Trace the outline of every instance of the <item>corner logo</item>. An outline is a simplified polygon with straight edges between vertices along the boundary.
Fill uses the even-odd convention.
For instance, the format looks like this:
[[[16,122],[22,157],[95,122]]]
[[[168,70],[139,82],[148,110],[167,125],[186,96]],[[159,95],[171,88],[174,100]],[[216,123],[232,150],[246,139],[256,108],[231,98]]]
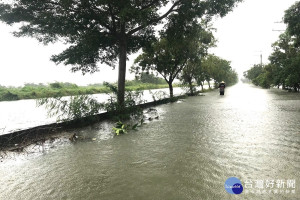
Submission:
[[[238,178],[234,177],[229,177],[231,178],[228,178],[225,182],[224,186],[226,191],[231,194],[241,194],[243,190],[243,187],[241,182]]]

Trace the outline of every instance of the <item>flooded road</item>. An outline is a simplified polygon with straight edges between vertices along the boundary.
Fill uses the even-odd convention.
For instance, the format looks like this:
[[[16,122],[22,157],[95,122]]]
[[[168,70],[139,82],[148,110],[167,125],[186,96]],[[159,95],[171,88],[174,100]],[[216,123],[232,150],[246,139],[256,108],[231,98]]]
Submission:
[[[78,134],[97,139],[96,141],[86,140],[73,143],[64,143],[46,151],[4,161],[0,165],[0,199],[106,199],[110,200],[121,199],[172,200],[179,199],[299,199],[300,195],[300,95],[273,89],[267,90],[244,84],[238,84],[231,87],[226,88],[225,96],[220,96],[217,91],[206,93],[207,96],[191,97],[179,102],[156,107],[160,117],[140,127],[138,131],[130,131],[127,135],[115,136],[109,131],[110,123],[103,123],[78,130]],[[236,177],[241,181],[244,190],[240,195],[228,194],[223,186],[228,177]]]

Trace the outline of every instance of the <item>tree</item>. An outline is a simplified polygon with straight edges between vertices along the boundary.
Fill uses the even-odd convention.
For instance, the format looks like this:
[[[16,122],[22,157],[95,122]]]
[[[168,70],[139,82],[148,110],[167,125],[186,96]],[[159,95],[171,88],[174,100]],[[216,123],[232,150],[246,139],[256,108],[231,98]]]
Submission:
[[[187,84],[189,86],[190,94],[194,96],[194,92],[195,88],[193,84],[194,80],[198,86],[201,85],[203,91],[203,82],[205,79],[205,74],[203,70],[201,65],[201,61],[207,54],[207,50],[211,47],[215,46],[216,41],[211,31],[211,27],[208,27],[208,30],[203,29],[200,31],[198,43],[194,43],[193,46],[194,47],[193,51],[196,55],[190,59],[188,61],[180,76],[180,80],[181,80],[183,84]],[[204,25],[206,24],[201,24]]]
[[[285,12],[284,19],[284,23],[288,24],[287,25],[287,31],[289,34],[290,35],[296,37],[296,41],[295,45],[298,46],[300,46],[300,2],[298,1],[287,10]]]
[[[213,72],[215,65],[215,63],[214,63],[217,58],[216,56],[210,54],[210,55],[207,56],[202,60],[201,65],[203,69],[203,74],[205,81],[207,81],[209,88],[209,89],[211,88],[210,81],[212,77]]]
[[[189,60],[197,59],[199,50],[198,46],[200,43],[200,35],[202,28],[200,24],[198,24],[197,20],[193,20],[188,23],[184,21],[185,19],[180,18],[176,15],[172,15],[170,21],[166,26],[165,31],[160,32],[160,39],[152,44],[150,47],[142,49],[144,52],[135,60],[136,70],[139,71],[157,71],[165,80],[169,86],[170,96],[172,99],[173,95],[173,82],[186,65]]]
[[[217,86],[221,81],[225,81],[227,85],[234,84],[238,81],[238,76],[236,72],[231,68],[230,62],[215,55],[210,54],[202,60],[202,65],[206,75],[205,74],[207,82],[208,81],[213,78],[215,82],[215,86]]]
[[[186,66],[182,71],[181,76],[180,74],[180,79],[183,84],[184,85],[188,85],[190,93],[190,95],[192,95],[193,97],[195,90],[196,90],[194,85],[193,84],[194,79],[195,81],[196,75],[197,73],[201,71],[201,67],[200,62],[194,62],[188,61],[187,65]]]
[[[210,84],[210,80],[213,79],[221,79],[217,77],[219,74],[223,74],[219,71],[218,67],[220,63],[221,60],[220,59],[218,56],[212,54],[208,54],[204,59],[203,58],[201,63],[203,70],[203,74],[204,78],[208,84],[208,87],[211,88]]]
[[[140,75],[135,77],[136,79],[137,80],[142,82],[143,83],[158,84],[165,84],[165,80],[163,78],[157,77],[152,73],[142,72]]]
[[[287,25],[287,33],[291,36],[291,40],[293,40],[293,42],[288,44],[293,44],[293,49],[295,53],[289,60],[290,64],[286,66],[286,71],[290,72],[286,78],[285,83],[289,86],[294,88],[294,91],[300,90],[300,48],[300,2],[298,1],[287,10],[285,12],[284,19],[284,23],[288,24]]]
[[[180,74],[180,79],[183,84],[184,85],[188,85],[190,93],[190,95],[192,95],[193,97],[195,90],[196,90],[194,85],[193,84],[194,79],[195,81],[196,75],[197,73],[201,71],[201,67],[200,62],[194,62],[188,61],[186,66],[182,71],[181,76]]]
[[[261,73],[262,75],[263,69],[264,68],[260,65],[253,65],[253,67],[245,72],[244,71],[244,76],[248,79],[252,81],[256,79]],[[256,83],[253,84],[257,85]]]
[[[281,34],[278,41],[277,41],[272,45],[273,49],[273,53],[270,55],[269,60],[276,70],[276,75],[273,77],[277,80],[272,82],[275,82],[275,85],[283,85],[283,89],[284,88],[286,87],[284,86],[293,87],[296,92],[298,87],[299,89],[300,79],[300,48],[296,46],[297,42],[297,39],[289,35],[289,32],[284,32],[286,33]]]
[[[10,25],[22,22],[18,32],[13,33],[17,37],[26,36],[33,37],[46,44],[62,40],[70,46],[60,54],[52,56],[51,60],[57,63],[63,63],[67,65],[73,65],[71,71],[82,71],[82,73],[92,73],[99,70],[97,63],[105,63],[111,65],[118,60],[119,64],[118,81],[118,101],[121,106],[124,102],[126,70],[126,63],[127,55],[136,52],[154,38],[155,31],[155,27],[173,12],[179,15],[188,13],[191,18],[201,17],[205,15],[209,18],[213,15],[220,14],[218,15],[223,16],[233,8],[235,4],[242,0],[208,0],[204,1],[196,0],[176,0],[172,1],[164,0],[87,0],[16,0],[11,3],[0,3],[0,20]],[[166,11],[160,14],[164,7]]]

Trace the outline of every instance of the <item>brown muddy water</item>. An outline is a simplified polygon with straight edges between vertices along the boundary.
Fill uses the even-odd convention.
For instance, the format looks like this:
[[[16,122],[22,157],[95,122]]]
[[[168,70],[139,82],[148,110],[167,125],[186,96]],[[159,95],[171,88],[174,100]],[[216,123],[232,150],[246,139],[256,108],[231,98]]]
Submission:
[[[19,155],[9,156],[0,163],[0,199],[92,199],[122,200],[127,199],[164,200],[191,199],[300,199],[300,95],[274,89],[266,90],[245,84],[239,84],[226,88],[225,96],[220,96],[217,91],[206,93],[205,96],[191,97],[178,102],[156,107],[159,115],[159,119],[147,122],[136,131],[130,131],[127,135],[115,136],[111,131],[111,123],[105,122],[86,128],[78,129],[76,133],[82,137],[95,139],[80,140],[74,143],[62,139],[46,144],[43,148],[36,146],[37,150]],[[242,182],[243,192],[238,195],[227,193],[223,184],[230,177],[236,177]]]

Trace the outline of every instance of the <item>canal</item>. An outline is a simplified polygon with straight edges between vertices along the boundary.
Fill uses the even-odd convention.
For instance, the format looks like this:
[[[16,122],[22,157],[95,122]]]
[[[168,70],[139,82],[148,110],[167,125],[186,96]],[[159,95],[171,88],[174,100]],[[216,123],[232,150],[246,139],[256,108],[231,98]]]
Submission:
[[[105,122],[77,130],[77,134],[96,139],[92,140],[84,140],[73,143],[63,142],[45,150],[33,153],[26,153],[3,160],[0,164],[0,199],[105,199],[109,200],[126,199],[157,200],[192,199],[300,199],[300,95],[275,89],[265,90],[246,84],[238,84],[227,88],[224,96],[220,96],[217,91],[206,93],[205,96],[191,97],[175,103],[161,105],[156,107],[160,119],[147,122],[136,131],[131,131],[126,135],[116,136],[110,131],[111,123]],[[227,193],[223,184],[230,177],[236,177],[242,182],[243,192],[238,195]]]
[[[56,116],[49,117],[47,113],[47,109],[43,106],[39,107],[37,105],[37,101],[33,99],[27,99],[29,100],[8,101],[4,101],[0,102],[0,109],[1,113],[0,118],[0,135],[2,135],[20,130],[31,128],[47,124],[56,123]],[[165,97],[166,98],[170,96],[168,94],[170,89],[166,88],[161,89],[145,90],[141,91],[142,94],[141,99],[146,102],[154,101],[152,95],[157,99]],[[106,102],[110,99],[110,95],[103,93],[91,95],[91,96],[101,103]],[[174,87],[174,95],[177,96],[184,94],[185,90],[179,87]],[[208,89],[207,85],[205,85],[204,89]],[[63,98],[67,99],[70,97],[65,97]]]

